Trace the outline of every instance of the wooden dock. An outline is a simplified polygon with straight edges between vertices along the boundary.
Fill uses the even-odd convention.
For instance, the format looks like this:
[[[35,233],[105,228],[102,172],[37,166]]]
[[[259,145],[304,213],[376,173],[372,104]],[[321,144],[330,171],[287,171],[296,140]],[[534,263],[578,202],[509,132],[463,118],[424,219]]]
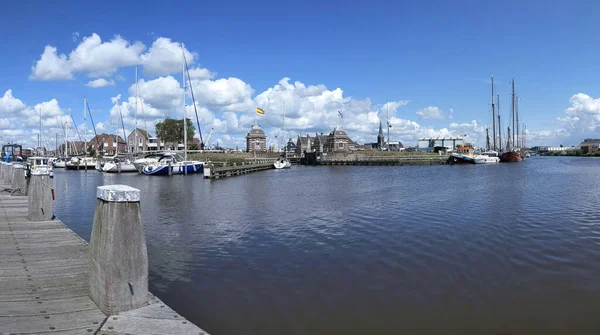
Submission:
[[[256,172],[272,169],[274,169],[273,162],[276,160],[269,160],[264,162],[258,163],[245,163],[238,165],[226,166],[218,167],[214,165],[204,165],[204,179],[218,179],[228,177],[241,175]]]
[[[147,302],[140,308],[112,315],[105,315],[90,297],[90,255],[88,243],[58,220],[38,221],[33,222],[28,220],[28,196],[10,196],[10,184],[2,180],[0,186],[0,213],[0,334],[59,334],[63,335],[78,334],[116,335],[135,334],[206,334],[205,332],[178,314],[153,295],[149,294]]]

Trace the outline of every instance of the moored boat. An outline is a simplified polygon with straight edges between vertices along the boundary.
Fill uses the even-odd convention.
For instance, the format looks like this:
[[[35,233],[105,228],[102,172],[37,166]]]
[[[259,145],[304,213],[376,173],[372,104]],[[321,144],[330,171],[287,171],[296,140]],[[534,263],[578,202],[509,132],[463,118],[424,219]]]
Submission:
[[[96,168],[97,162],[95,158],[89,157],[74,157],[70,161],[66,163],[65,168],[68,170],[95,170]]]
[[[132,163],[138,172],[142,173],[143,168],[148,164],[151,163],[156,163],[162,155],[163,154],[156,154],[152,153],[154,154],[149,154],[144,157],[145,158],[140,158],[133,161],[133,163]]]
[[[475,157],[473,153],[473,149],[471,147],[463,146],[458,148],[457,147],[457,151],[451,154],[449,158],[449,163],[452,164],[473,164],[475,163],[474,159]]]
[[[491,164],[498,163],[500,162],[500,158],[498,156],[498,152],[491,150],[490,150],[477,155],[475,155],[474,160],[473,158],[475,164]]]
[[[52,179],[53,177],[53,169],[51,163],[49,162],[49,158],[45,157],[37,156],[33,156],[35,157],[29,157],[27,160],[27,166],[28,174],[32,171],[43,171],[47,172],[50,176]]]
[[[500,159],[501,162],[520,162],[523,160],[520,153],[516,151],[508,151],[501,154]]]
[[[203,167],[204,163],[199,161],[190,161],[182,160],[180,156],[176,154],[166,153],[161,156],[156,162],[151,162],[143,167],[142,172],[147,175],[159,175],[190,174],[203,173]]]

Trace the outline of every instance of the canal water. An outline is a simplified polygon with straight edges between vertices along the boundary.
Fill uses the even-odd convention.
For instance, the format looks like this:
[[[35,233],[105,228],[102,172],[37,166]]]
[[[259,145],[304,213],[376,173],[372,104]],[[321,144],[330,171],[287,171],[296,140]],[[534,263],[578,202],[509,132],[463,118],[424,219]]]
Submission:
[[[142,190],[142,212],[149,255],[151,290],[177,311],[212,334],[506,334],[600,334],[600,179],[600,159],[533,157],[520,164],[481,166],[364,167],[296,167],[283,171],[274,170],[214,181],[197,176],[156,177],[56,170],[54,180],[56,191],[56,216],[89,241],[95,203],[95,187],[107,184],[126,184]]]

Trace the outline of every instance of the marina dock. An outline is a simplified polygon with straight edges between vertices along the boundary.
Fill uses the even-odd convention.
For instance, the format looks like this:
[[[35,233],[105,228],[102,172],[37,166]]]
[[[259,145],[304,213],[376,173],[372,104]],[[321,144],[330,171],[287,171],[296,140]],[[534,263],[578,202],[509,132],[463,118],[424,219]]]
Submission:
[[[11,185],[15,178],[25,178],[24,170],[1,164],[0,169],[0,279],[0,334],[95,334],[104,335],[139,334],[206,334],[204,331],[175,312],[147,290],[148,283],[147,254],[139,212],[139,190],[124,186],[107,186],[99,187],[94,227],[90,244],[58,220],[53,219],[51,179],[45,174],[34,174],[29,178],[28,195],[24,196],[19,192],[13,192]]]
[[[214,164],[204,165],[204,179],[218,179],[228,177],[241,175],[250,173],[255,172],[267,170],[274,169],[273,160],[266,159],[256,162],[243,163],[239,165],[236,163],[230,166],[218,166]]]

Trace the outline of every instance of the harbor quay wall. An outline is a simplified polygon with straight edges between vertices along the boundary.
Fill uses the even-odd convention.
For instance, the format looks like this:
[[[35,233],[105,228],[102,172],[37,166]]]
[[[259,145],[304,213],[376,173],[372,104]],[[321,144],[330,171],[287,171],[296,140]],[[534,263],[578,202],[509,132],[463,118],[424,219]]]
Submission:
[[[448,155],[435,153],[411,152],[385,152],[369,151],[367,152],[349,152],[327,153],[308,153],[300,161],[301,164],[310,165],[440,165],[448,163]]]

